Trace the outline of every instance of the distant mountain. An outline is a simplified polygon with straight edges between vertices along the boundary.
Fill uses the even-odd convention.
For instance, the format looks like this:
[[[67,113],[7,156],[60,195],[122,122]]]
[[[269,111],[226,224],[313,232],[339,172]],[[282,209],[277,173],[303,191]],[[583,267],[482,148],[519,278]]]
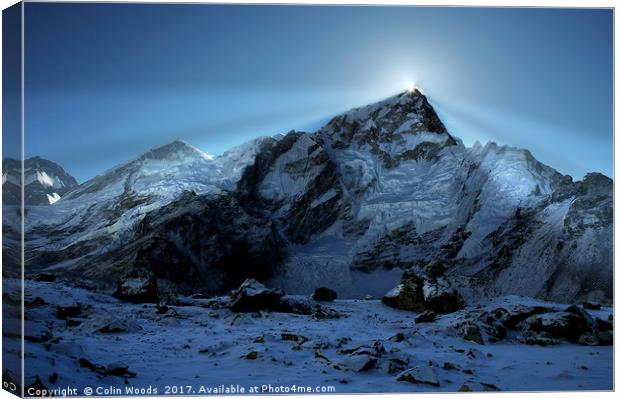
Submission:
[[[443,259],[450,267],[446,274],[466,297],[518,294],[565,302],[588,298],[611,302],[612,293],[613,181],[595,172],[578,182],[537,161],[528,151],[490,143],[468,148],[447,130],[423,94],[415,89],[339,115],[315,133],[290,132],[285,135],[257,139],[218,157],[209,157],[181,140],[155,149],[77,187],[55,206],[33,210],[27,222],[28,236],[37,246],[27,244],[30,263],[37,269],[48,268],[68,280],[78,280],[105,289],[112,289],[121,275],[132,269],[145,269],[156,276],[162,292],[224,292],[249,276],[268,281],[293,293],[307,293],[324,284],[336,289],[342,298],[384,294],[400,278],[400,270],[434,259]]]
[[[74,188],[78,186],[76,179],[70,175],[59,165],[51,161],[41,158],[37,156],[24,160],[24,177],[25,181],[24,194],[24,201],[25,205],[46,205],[53,204]],[[2,161],[3,167],[3,176],[2,180],[3,196],[3,203],[9,205],[16,205],[20,204],[21,189],[20,185],[21,175],[21,162],[14,159],[7,158]]]

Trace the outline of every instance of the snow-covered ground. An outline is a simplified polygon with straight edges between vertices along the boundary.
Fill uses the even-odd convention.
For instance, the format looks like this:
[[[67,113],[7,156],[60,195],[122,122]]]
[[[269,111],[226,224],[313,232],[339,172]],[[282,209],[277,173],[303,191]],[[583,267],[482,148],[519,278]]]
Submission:
[[[565,343],[546,347],[525,345],[510,337],[498,343],[482,345],[467,341],[457,336],[451,325],[470,312],[517,304],[540,305],[562,309],[566,306],[519,297],[498,298],[440,318],[436,322],[415,324],[417,313],[397,310],[386,306],[379,300],[337,300],[320,306],[339,312],[342,317],[334,319],[316,319],[311,316],[276,312],[234,313],[222,305],[227,299],[184,299],[185,306],[172,306],[166,313],[158,312],[154,304],[131,304],[116,300],[110,296],[60,284],[26,281],[26,337],[26,384],[32,383],[37,375],[47,388],[74,387],[81,393],[85,387],[117,387],[124,391],[126,387],[156,388],[159,395],[174,386],[178,393],[205,394],[212,388],[231,385],[244,387],[247,394],[252,386],[290,387],[297,386],[323,387],[337,393],[361,392],[457,391],[465,382],[477,389],[493,385],[501,390],[537,391],[544,390],[613,390],[613,346],[584,346]],[[416,367],[423,374],[436,374],[439,386],[397,381],[398,371]],[[104,375],[107,366],[117,362],[124,363],[136,377]],[[57,305],[81,304],[79,313],[65,321],[58,318]],[[19,281],[4,280],[5,295],[19,295]],[[590,313],[605,319],[612,313],[611,307]],[[18,346],[18,339],[13,339],[7,349]],[[365,364],[373,356],[377,361]]]

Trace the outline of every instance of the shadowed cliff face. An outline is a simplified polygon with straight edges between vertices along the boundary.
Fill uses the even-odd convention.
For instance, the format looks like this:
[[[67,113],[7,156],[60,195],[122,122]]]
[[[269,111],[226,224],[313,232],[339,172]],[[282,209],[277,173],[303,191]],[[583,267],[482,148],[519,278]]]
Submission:
[[[163,146],[82,185],[51,208],[33,207],[27,225],[30,238],[38,244],[27,246],[30,271],[60,264],[53,272],[100,287],[112,287],[125,269],[150,269],[169,291],[225,292],[248,276],[269,281],[291,292],[308,293],[326,283],[349,296],[359,297],[394,282],[394,271],[441,259],[448,265],[447,275],[467,298],[483,295],[519,294],[566,302],[589,297],[611,301],[612,247],[612,180],[600,174],[591,174],[578,183],[537,161],[528,151],[489,143],[468,148],[448,132],[424,95],[415,89],[339,115],[315,133],[292,132],[270,138],[261,138],[216,157],[209,157],[182,141]]]

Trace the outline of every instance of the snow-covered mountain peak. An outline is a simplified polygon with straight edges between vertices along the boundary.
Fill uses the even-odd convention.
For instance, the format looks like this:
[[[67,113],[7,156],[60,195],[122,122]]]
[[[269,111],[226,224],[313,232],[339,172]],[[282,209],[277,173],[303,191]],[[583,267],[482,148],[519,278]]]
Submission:
[[[151,149],[139,157],[139,160],[149,159],[162,160],[167,160],[176,161],[181,160],[185,161],[189,158],[199,158],[211,161],[214,157],[200,150],[183,140],[177,138],[177,140],[161,146]]]
[[[593,294],[606,298],[611,292],[607,277],[611,274],[612,180],[594,173],[578,183],[536,160],[529,151],[493,143],[477,144],[469,148],[448,132],[424,94],[416,89],[343,113],[315,133],[295,132],[252,140],[213,158],[180,139],[153,149],[81,185],[52,207],[30,208],[27,229],[32,227],[48,245],[37,244],[45,258],[71,261],[73,275],[79,269],[92,278],[92,259],[81,258],[86,252],[108,266],[96,271],[106,282],[114,282],[121,265],[132,264],[139,253],[145,266],[169,279],[167,268],[183,264],[211,278],[211,273],[238,269],[228,263],[228,251],[248,251],[248,259],[265,259],[282,270],[273,283],[297,294],[328,281],[343,296],[377,295],[393,286],[393,269],[410,267],[434,259],[445,259],[453,274],[482,294],[513,293],[567,300]],[[231,234],[238,235],[236,244],[231,244]],[[57,259],[42,252],[54,250]],[[214,241],[195,239],[215,236]],[[274,252],[286,254],[272,259]],[[187,281],[196,282],[189,272]],[[47,224],[40,230],[36,224]]]
[[[48,205],[56,202],[69,191],[78,185],[77,181],[70,175],[59,165],[54,162],[36,156],[25,160],[24,165],[24,180],[25,184],[24,195],[24,203],[27,205]],[[3,203],[14,205],[20,203],[21,190],[20,186],[21,174],[21,161],[7,158],[3,160],[3,188],[4,192]]]
[[[335,151],[360,151],[382,160],[385,167],[392,168],[404,160],[430,159],[447,146],[462,145],[461,141],[451,136],[424,95],[418,89],[403,92],[378,102],[351,110],[333,118],[326,126],[319,130],[318,134],[328,146]]]

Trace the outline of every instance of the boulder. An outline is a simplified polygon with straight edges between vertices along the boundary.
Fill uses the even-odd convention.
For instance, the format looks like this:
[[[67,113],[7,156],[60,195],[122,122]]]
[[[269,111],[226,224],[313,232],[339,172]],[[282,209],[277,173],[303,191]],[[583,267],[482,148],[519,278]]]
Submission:
[[[434,311],[428,310],[417,315],[414,319],[416,323],[423,323],[434,322],[437,318],[438,316]]]
[[[280,307],[280,299],[284,296],[284,292],[282,290],[266,288],[264,285],[253,279],[246,279],[237,290],[233,291],[231,295],[232,301],[230,309],[235,312],[248,312],[267,309],[268,310],[278,310]]]
[[[389,359],[387,359],[387,370],[388,374],[394,374],[399,373],[407,369],[411,359],[407,356],[401,356],[391,355]],[[384,361],[383,366],[384,364],[384,368],[386,364]]]
[[[382,300],[384,304],[393,307],[404,310],[419,311],[431,310],[437,313],[451,313],[464,307],[464,300],[458,291],[452,287],[448,280],[440,276],[447,268],[441,261],[432,261],[423,269],[415,268],[409,269],[404,271],[399,284],[385,295]]]
[[[466,323],[460,328],[459,334],[466,340],[477,343],[477,344],[484,345],[484,341],[481,330],[480,330],[479,326],[473,323]]]
[[[440,387],[439,381],[436,374],[434,370],[431,366],[415,366],[417,367],[410,368],[400,373],[396,378],[397,381],[405,381],[414,384],[424,384],[431,385],[436,387]]]
[[[321,287],[316,289],[315,288],[314,294],[313,292],[312,298],[317,301],[323,301],[330,302],[334,301],[337,297],[337,296],[336,292],[326,287]]]
[[[57,310],[56,308],[58,318],[63,319],[70,317],[74,317],[80,315],[81,311],[81,305],[76,302],[68,302],[57,305]]]
[[[338,364],[345,368],[357,372],[366,371],[376,367],[379,359],[382,355],[386,353],[385,349],[380,341],[376,341],[371,345],[364,345],[348,349],[341,349],[339,352],[348,356],[341,360]]]
[[[410,270],[405,270],[402,275],[400,282],[396,287],[391,290],[382,298],[382,302],[388,306],[403,310],[418,311],[422,311],[426,310],[424,303],[424,298],[422,288],[423,281],[420,275]]]
[[[129,272],[118,281],[117,288],[113,295],[119,299],[135,303],[159,303],[159,298],[156,279],[153,274],[146,270],[141,269],[137,269]]]
[[[377,365],[377,358],[373,356],[366,354],[352,354],[339,362],[339,365],[349,370],[356,372],[360,372],[369,370],[373,368]]]
[[[506,308],[498,308],[492,311],[505,327],[511,329],[515,329],[522,322],[530,316],[545,313],[552,311],[550,308],[539,306],[529,307],[517,304]]]
[[[451,287],[447,280],[440,278],[435,280],[428,280],[424,282],[423,289],[424,305],[426,309],[432,310],[438,313],[451,313],[463,308],[465,302],[457,290]]]
[[[543,333],[548,337],[558,339],[565,339],[571,342],[577,342],[583,333],[594,333],[596,329],[596,324],[591,317],[585,315],[581,312],[552,312],[531,316],[526,319],[521,323],[522,329],[525,335],[532,336]]]
[[[613,331],[613,323],[610,321],[598,318],[594,321],[596,321],[599,331]]]

